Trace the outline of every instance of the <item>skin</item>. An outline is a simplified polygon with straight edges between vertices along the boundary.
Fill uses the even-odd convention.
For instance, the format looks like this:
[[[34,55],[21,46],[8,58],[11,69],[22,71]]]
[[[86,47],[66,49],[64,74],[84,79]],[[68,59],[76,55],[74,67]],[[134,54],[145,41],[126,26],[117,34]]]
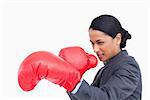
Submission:
[[[115,38],[113,38],[105,33],[101,31],[97,30],[89,29],[89,33],[90,41],[92,45],[94,51],[97,55],[100,60],[100,61],[105,62],[106,62],[114,56],[118,54],[121,50],[120,48],[121,38],[121,34],[119,33],[118,32]]]

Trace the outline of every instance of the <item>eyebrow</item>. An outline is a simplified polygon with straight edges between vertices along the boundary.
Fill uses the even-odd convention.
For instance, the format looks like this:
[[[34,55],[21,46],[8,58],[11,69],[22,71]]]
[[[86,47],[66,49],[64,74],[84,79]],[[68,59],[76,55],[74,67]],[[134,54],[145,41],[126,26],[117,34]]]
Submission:
[[[94,43],[90,40],[90,41],[92,44]]]
[[[94,42],[99,42],[103,40],[101,39],[99,39]],[[92,42],[94,41],[90,40],[91,43],[94,43]]]

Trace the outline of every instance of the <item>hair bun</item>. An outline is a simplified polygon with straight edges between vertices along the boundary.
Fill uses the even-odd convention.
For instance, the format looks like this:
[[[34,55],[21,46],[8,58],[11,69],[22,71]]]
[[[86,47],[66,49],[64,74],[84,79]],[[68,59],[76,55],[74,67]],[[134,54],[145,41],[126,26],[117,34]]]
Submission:
[[[131,39],[131,34],[127,33],[129,32],[127,31],[126,30],[122,28],[122,33],[121,31],[122,37],[122,41],[120,47],[123,48],[127,45],[126,44],[127,39]]]
[[[129,39],[131,39],[131,35],[128,33],[129,32],[125,30],[125,34],[124,32],[126,38]]]

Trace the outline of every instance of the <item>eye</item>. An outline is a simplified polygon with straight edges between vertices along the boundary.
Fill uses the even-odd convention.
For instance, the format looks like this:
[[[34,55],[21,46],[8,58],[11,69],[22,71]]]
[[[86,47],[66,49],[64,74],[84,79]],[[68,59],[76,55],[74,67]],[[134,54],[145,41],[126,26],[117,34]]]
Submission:
[[[102,41],[98,41],[97,44],[100,45],[104,44],[104,42]]]

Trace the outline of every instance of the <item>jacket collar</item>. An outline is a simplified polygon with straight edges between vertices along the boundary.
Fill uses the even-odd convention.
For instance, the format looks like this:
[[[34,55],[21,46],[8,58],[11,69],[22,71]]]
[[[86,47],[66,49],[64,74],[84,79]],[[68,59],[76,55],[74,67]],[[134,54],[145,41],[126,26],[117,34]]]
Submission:
[[[128,56],[128,52],[125,50],[121,50],[118,54],[114,56],[110,59],[108,61],[104,62],[105,67],[106,66],[112,63],[116,63],[120,61],[124,56]]]

